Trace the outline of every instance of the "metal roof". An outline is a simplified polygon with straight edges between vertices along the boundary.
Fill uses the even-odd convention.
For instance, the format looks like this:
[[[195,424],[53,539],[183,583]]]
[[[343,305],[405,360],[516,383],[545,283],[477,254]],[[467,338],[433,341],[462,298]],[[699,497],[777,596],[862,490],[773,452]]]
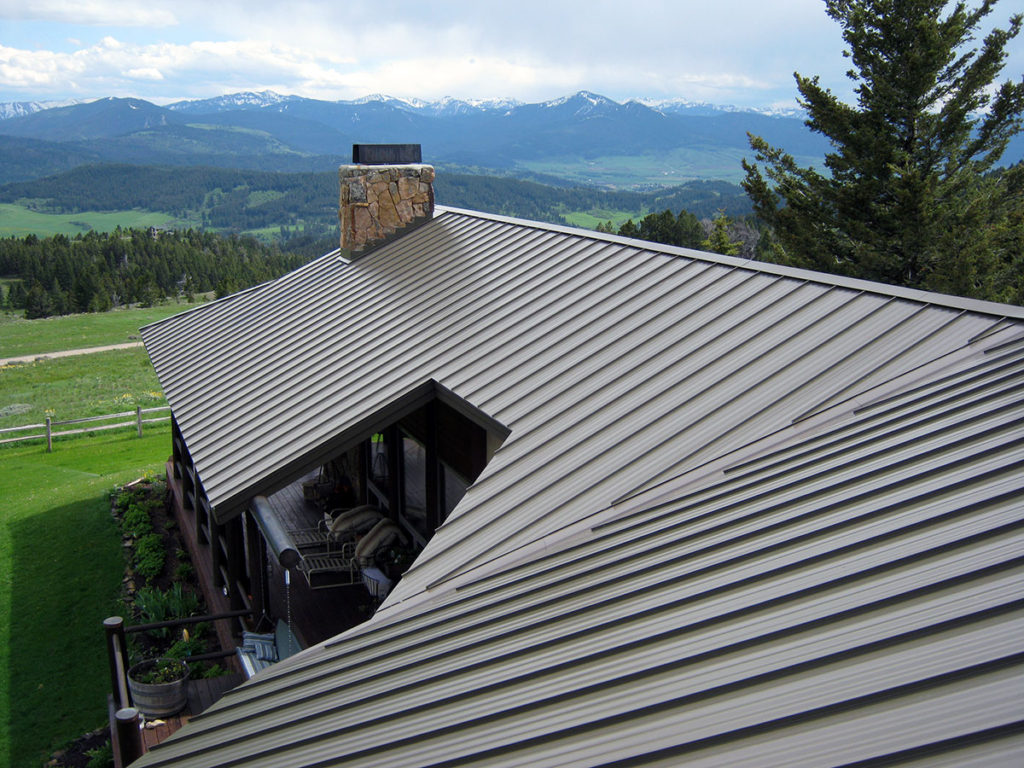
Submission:
[[[348,265],[330,254],[285,278],[144,329],[144,338],[210,499],[224,514],[346,433],[433,380],[511,430],[503,446],[373,620],[257,675],[144,759],[140,765],[447,765],[750,764],[821,765],[881,758],[994,762],[1020,753],[1022,489],[1024,476],[1024,313],[1020,308],[954,299],[556,227],[448,209],[428,224]]]

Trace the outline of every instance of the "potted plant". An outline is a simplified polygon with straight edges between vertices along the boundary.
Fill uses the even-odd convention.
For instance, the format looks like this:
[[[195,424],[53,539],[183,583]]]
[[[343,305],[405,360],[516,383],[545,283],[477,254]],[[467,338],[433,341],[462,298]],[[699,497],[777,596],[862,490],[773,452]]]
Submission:
[[[187,685],[189,673],[188,666],[183,660],[165,657],[135,663],[128,671],[128,684],[132,700],[135,706],[145,717],[152,718],[170,716],[182,710],[187,702]]]

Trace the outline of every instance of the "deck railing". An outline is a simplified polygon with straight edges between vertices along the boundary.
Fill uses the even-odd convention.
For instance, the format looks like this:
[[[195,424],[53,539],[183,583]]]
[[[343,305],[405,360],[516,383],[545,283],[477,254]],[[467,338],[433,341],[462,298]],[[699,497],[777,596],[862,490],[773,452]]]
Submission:
[[[138,737],[141,714],[134,708],[128,688],[127,675],[129,667],[126,634],[168,627],[175,627],[252,615],[252,611],[245,609],[215,614],[182,618],[160,622],[126,626],[122,617],[115,616],[105,619],[103,623],[111,680],[111,693],[108,698],[111,731],[116,766],[126,766],[143,754],[142,741]],[[223,658],[236,655],[236,649],[219,651],[187,657],[189,661],[203,661]]]
[[[152,418],[143,418],[143,415],[171,410],[169,406],[146,408],[139,406],[136,410],[77,419],[55,421],[47,417],[45,423],[4,428],[0,429],[0,444],[36,439],[45,439],[47,443],[47,452],[52,452],[53,437],[86,433],[135,426],[138,437],[142,437],[144,424],[150,424],[169,420],[170,415]],[[123,419],[117,423],[59,431],[53,429],[66,426],[109,421],[115,419]],[[32,434],[6,438],[2,435],[29,430],[41,430]],[[130,417],[131,421],[122,421]]]

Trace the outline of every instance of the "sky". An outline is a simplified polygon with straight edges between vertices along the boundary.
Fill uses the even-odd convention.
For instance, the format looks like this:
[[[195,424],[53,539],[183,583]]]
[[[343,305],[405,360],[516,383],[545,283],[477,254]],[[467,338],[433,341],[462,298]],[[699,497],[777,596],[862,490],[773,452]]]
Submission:
[[[448,96],[463,99],[510,98],[533,103],[588,90],[621,102],[632,98],[675,99],[758,108],[796,107],[794,72],[817,76],[843,100],[853,101],[839,26],[826,16],[822,0],[439,0],[404,2],[397,0],[173,0],[0,0],[0,102],[136,97],[160,104],[245,91],[268,91],[328,100],[354,99],[373,94],[433,100]],[[1017,44],[1002,79],[1024,73],[1024,44]],[[990,18],[1004,28],[1015,1],[1000,4]]]

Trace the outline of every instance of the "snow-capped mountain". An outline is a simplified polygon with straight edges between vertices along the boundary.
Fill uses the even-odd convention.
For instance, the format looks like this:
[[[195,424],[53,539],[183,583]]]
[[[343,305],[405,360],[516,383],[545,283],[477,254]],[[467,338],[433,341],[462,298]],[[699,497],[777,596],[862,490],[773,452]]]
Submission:
[[[187,100],[169,104],[165,107],[173,111],[199,113],[253,109],[261,109],[278,105],[298,97],[284,96],[268,89],[260,92],[242,92],[205,99]]]
[[[752,113],[774,117],[803,118],[805,113],[796,106],[776,106],[759,108],[747,107],[740,107],[733,105],[718,105],[707,102],[696,102],[683,99],[659,99],[647,97],[641,97],[629,100],[666,114],[686,114],[692,116],[711,116],[726,113]]]
[[[303,170],[333,165],[357,143],[419,143],[432,162],[509,171],[539,163],[576,167],[586,157],[586,182],[620,171],[605,171],[602,158],[628,156],[642,158],[641,168],[666,166],[676,177],[730,178],[742,173],[736,157],[750,151],[748,133],[760,136],[773,146],[784,146],[806,162],[816,162],[829,148],[826,140],[808,130],[803,120],[769,116],[763,111],[740,111],[676,100],[636,99],[623,103],[588,90],[551,100],[525,104],[509,99],[468,100],[451,97],[430,101],[375,94],[351,101],[327,101],[261,90],[160,106],[138,99],[111,98],[59,109],[42,109],[27,115],[0,120],[0,156],[7,140],[9,164],[24,156],[25,142],[57,142],[52,153],[70,157],[68,144],[75,144],[76,162],[114,161],[141,164],[205,165]]]
[[[399,98],[384,94],[377,93],[350,100],[340,100],[333,103],[355,106],[370,104],[381,104],[409,111],[419,111],[429,106],[430,102],[415,98]]]
[[[92,99],[70,99],[59,101],[33,101],[11,102],[0,102],[0,120],[30,115],[43,110],[92,102]]]
[[[574,94],[543,102],[537,105],[545,109],[570,108],[574,111],[574,114],[581,117],[616,109],[621,107],[622,105],[602,95],[583,90]]]
[[[469,114],[477,112],[506,112],[522,104],[516,100],[509,98],[481,99],[473,99],[465,100],[447,96],[437,101],[431,102],[421,102],[417,110],[423,114],[438,117],[450,117]]]

